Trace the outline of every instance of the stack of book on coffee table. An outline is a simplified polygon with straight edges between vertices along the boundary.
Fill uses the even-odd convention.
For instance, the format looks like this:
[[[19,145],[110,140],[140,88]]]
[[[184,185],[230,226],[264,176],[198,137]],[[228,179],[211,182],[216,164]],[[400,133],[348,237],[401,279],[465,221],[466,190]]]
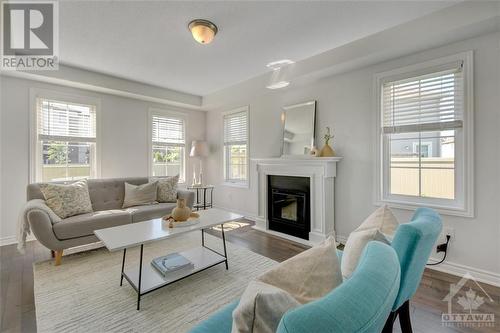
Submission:
[[[163,256],[153,259],[151,263],[154,268],[161,274],[164,276],[166,276],[170,273],[178,271],[183,269],[190,268],[194,268],[194,264],[186,258],[180,254],[176,253],[172,253],[165,256]]]

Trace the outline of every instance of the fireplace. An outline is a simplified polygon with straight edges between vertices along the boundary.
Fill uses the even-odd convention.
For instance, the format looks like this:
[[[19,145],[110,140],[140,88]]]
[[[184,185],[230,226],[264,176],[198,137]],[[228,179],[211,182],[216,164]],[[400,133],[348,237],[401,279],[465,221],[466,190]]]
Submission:
[[[269,222],[268,229],[280,232],[307,240],[309,239],[309,233],[311,229],[310,212],[310,177],[296,177],[288,176],[268,175],[268,218]]]

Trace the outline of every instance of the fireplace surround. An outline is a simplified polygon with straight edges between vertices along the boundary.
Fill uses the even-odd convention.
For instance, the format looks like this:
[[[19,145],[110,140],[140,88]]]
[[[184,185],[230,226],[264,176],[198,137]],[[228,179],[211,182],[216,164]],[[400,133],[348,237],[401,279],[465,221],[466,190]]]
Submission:
[[[262,231],[301,243],[309,245],[318,244],[329,236],[335,234],[334,223],[335,196],[334,181],[337,171],[337,163],[343,158],[337,157],[314,158],[310,157],[283,157],[281,158],[273,158],[251,159],[253,169],[257,171],[257,176],[253,182],[256,189],[258,212],[255,228]],[[273,211],[269,207],[269,197],[272,193],[269,184],[271,176],[284,176],[305,178],[309,180],[309,196],[307,200],[309,204],[309,215],[310,226],[308,231],[297,236],[277,229],[272,222]],[[291,216],[295,210],[289,207],[280,218]],[[303,235],[308,232],[308,236]]]

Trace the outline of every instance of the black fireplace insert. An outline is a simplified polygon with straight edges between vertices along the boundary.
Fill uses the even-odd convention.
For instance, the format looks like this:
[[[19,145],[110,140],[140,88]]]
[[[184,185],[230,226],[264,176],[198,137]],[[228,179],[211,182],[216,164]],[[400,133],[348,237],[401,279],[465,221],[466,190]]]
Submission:
[[[308,240],[310,229],[310,179],[306,177],[282,176],[268,175],[268,211],[269,229],[287,234],[293,236]]]

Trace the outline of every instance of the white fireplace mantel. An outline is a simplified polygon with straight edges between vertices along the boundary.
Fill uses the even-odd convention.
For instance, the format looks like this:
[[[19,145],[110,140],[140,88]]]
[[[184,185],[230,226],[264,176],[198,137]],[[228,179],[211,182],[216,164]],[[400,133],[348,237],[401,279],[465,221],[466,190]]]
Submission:
[[[316,244],[324,240],[330,235],[335,234],[334,221],[334,180],[336,176],[337,164],[343,157],[283,157],[281,158],[270,158],[252,159],[253,164],[256,166],[258,177],[258,188],[257,192],[258,198],[258,218],[256,222],[255,228],[267,232],[289,239],[309,245]],[[303,239],[291,236],[278,232],[269,230],[268,225],[267,200],[268,186],[268,175],[310,177],[310,194],[311,228],[308,241]]]

